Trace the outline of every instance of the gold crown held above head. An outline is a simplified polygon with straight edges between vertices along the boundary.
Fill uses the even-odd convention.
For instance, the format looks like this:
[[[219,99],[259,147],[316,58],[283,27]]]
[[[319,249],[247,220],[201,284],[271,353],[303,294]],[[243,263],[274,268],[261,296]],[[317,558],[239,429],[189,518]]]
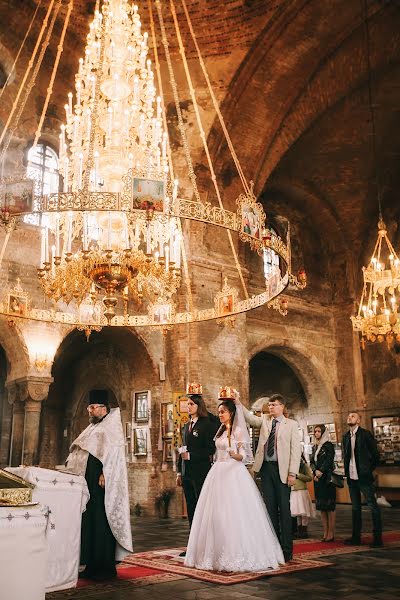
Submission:
[[[187,388],[186,393],[189,394],[202,395],[203,391],[202,390],[202,385],[198,383],[189,383],[191,384],[187,384]]]
[[[219,388],[219,399],[235,399],[236,388],[225,386]]]

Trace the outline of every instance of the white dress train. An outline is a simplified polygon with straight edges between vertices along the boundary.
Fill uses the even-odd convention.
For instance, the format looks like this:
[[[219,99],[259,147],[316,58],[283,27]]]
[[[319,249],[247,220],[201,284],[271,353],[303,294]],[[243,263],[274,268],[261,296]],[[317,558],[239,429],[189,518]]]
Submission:
[[[228,450],[228,441],[226,431],[216,441],[216,460],[205,480],[197,505],[192,525],[184,565],[198,569],[235,572],[262,571],[279,568],[279,564],[284,564],[283,554],[262,498],[254,481],[243,463],[230,457]],[[237,445],[232,436],[231,445],[235,450]]]

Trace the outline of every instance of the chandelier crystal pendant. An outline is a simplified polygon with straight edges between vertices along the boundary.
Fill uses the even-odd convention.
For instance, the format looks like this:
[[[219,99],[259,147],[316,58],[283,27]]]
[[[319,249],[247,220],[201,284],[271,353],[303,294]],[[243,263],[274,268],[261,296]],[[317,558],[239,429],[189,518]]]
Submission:
[[[80,59],[75,85],[75,96],[70,92],[65,106],[66,124],[61,127],[60,142],[60,170],[63,176],[63,192],[44,200],[42,208],[42,244],[39,277],[46,295],[57,302],[74,300],[79,304],[89,297],[94,304],[98,295],[103,296],[104,314],[110,324],[120,295],[126,305],[130,298],[140,305],[142,298],[162,297],[170,301],[180,285],[181,250],[179,229],[175,217],[168,215],[169,209],[177,194],[177,181],[170,182],[167,155],[167,133],[163,131],[161,101],[156,95],[151,61],[148,57],[148,35],[142,32],[138,8],[125,0],[106,0],[90,25],[84,59]]]
[[[400,324],[398,310],[398,298],[400,294],[400,261],[388,237],[385,224],[381,218],[378,224],[378,236],[371,259],[367,267],[363,267],[363,287],[357,315],[351,317],[354,331],[361,332],[361,347],[365,348],[366,341],[373,342],[381,342],[385,340],[390,348],[395,340],[400,342]]]

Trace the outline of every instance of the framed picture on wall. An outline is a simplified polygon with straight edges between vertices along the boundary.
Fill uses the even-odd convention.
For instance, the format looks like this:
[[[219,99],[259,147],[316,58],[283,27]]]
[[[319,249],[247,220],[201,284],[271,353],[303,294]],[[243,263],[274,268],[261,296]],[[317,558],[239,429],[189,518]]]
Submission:
[[[173,461],[172,452],[172,439],[166,439],[168,440],[164,440],[164,451],[163,462],[171,462]]]
[[[396,415],[391,415],[389,416],[382,416],[372,417],[372,423],[373,433],[376,440],[380,458],[380,464],[388,466],[396,465],[400,465],[400,416]]]
[[[133,451],[134,455],[139,456],[147,456],[147,439],[148,427],[141,427],[133,429],[134,436]]]
[[[167,403],[162,403],[161,408],[162,435],[163,438],[172,438],[174,430],[174,405],[172,401]]]
[[[132,414],[133,412],[135,422],[140,423],[147,423],[149,420],[149,412],[150,402],[151,398],[149,389],[145,391],[133,392],[133,407]]]
[[[125,422],[125,438],[126,440],[130,440],[131,438],[132,426],[131,422]]]
[[[18,296],[13,294],[8,294],[8,313],[20,316],[25,316],[27,311],[27,298],[22,296]]]

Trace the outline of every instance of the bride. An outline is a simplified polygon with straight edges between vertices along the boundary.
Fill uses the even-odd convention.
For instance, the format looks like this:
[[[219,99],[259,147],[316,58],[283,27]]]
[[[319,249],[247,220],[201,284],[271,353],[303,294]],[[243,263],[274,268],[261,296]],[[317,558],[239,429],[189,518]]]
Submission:
[[[282,551],[259,491],[245,465],[253,462],[250,439],[247,429],[241,405],[236,406],[231,398],[220,398],[218,413],[221,425],[215,437],[216,447],[215,462],[204,483],[197,505],[193,520],[184,563],[186,566],[209,570],[239,572],[275,569],[285,562]],[[225,396],[224,391],[220,392],[220,396]]]

